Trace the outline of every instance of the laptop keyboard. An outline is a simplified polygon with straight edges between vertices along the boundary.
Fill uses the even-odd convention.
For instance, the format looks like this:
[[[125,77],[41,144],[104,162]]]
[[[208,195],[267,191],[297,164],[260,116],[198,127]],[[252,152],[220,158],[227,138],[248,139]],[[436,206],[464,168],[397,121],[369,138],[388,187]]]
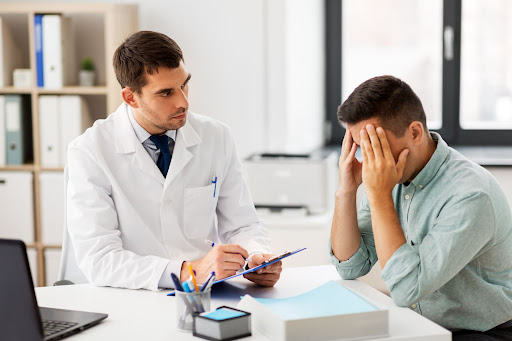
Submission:
[[[43,320],[42,322],[45,335],[45,337],[52,335],[74,326],[78,324],[77,323],[71,322],[59,321],[47,320]]]

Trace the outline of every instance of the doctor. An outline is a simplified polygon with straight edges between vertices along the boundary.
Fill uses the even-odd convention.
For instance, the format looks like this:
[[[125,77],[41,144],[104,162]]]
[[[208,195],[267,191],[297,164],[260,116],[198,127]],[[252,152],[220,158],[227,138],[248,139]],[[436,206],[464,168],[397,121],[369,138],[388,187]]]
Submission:
[[[203,282],[213,270],[219,279],[233,275],[248,259],[253,267],[271,256],[267,232],[258,218],[247,187],[242,176],[241,167],[229,128],[216,120],[190,112],[188,98],[190,75],[186,70],[181,49],[172,39],[160,33],[141,31],[130,36],[116,50],[113,60],[116,76],[122,88],[121,93],[124,103],[106,119],[95,122],[94,126],[70,144],[68,151],[66,204],[67,226],[74,254],[68,254],[75,266],[67,264],[68,279],[75,282],[89,282],[95,285],[156,290],[160,287],[169,288],[174,286],[170,278],[170,272],[179,275],[182,281],[189,277],[188,264],[196,271],[198,282]],[[282,269],[280,262],[244,276],[249,280],[264,286],[273,286],[279,278]],[[205,239],[219,242],[214,247],[206,244]]]

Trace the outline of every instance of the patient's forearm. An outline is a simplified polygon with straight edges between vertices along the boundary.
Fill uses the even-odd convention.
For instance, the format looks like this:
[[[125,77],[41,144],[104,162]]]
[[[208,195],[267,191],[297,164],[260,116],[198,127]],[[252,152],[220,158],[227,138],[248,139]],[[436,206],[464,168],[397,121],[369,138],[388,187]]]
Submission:
[[[339,261],[343,261],[347,260],[356,253],[360,245],[360,240],[361,236],[357,222],[356,196],[356,192],[343,193],[339,189],[336,193],[335,207],[331,231],[331,244],[333,253]]]

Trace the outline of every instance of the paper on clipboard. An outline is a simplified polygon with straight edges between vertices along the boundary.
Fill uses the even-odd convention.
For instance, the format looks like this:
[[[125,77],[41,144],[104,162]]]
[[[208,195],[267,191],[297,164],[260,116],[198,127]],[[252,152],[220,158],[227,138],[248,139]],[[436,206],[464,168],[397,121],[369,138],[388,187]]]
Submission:
[[[220,283],[239,276],[256,271],[267,266],[275,263],[283,259],[293,255],[306,249],[307,248],[301,248],[296,250],[288,252],[284,252],[283,254],[275,256],[267,261],[265,261],[260,265],[256,267],[237,273],[234,275],[215,281],[214,284]],[[166,295],[168,296],[173,296],[175,295],[174,291],[168,294]]]
[[[239,276],[242,275],[253,272],[272,264],[277,262],[283,259],[293,255],[306,249],[307,248],[302,248],[289,252],[285,252],[282,254],[274,257],[267,261],[265,261],[260,265],[256,267],[243,271],[229,277],[228,277],[215,281],[214,284],[220,283],[225,281]]]

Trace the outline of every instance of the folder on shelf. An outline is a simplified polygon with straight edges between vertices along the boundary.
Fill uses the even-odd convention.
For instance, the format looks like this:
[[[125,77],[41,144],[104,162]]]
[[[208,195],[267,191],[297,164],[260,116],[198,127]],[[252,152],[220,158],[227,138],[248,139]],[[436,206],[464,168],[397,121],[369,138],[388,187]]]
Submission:
[[[0,88],[13,84],[13,71],[18,68],[22,68],[22,58],[21,51],[16,44],[11,32],[4,19],[0,17]]]
[[[0,171],[0,203],[2,203],[2,208],[0,228],[0,238],[15,239],[20,239],[29,244],[34,243],[35,238],[34,219],[33,174],[29,171]]]
[[[62,172],[53,171],[49,172],[46,171],[39,174],[40,194],[41,238],[43,244],[48,245],[62,245],[64,222],[64,200],[65,196],[64,187],[64,173]]]
[[[34,14],[34,36],[35,42],[36,64],[36,71],[37,83],[36,83],[38,87],[44,87],[44,75],[43,52],[43,47],[42,26],[42,22],[43,14]]]
[[[30,100],[29,96],[17,95],[5,95],[5,104],[4,108],[5,120],[6,142],[6,164],[11,165],[20,165],[32,161],[32,131],[30,105]]]
[[[270,339],[275,340],[348,340],[388,336],[388,311],[376,306],[336,281],[332,281],[303,294],[287,298],[275,299],[254,298],[246,294],[239,303],[238,308],[251,312],[253,317],[252,321],[254,326]]]
[[[71,24],[70,19],[59,15],[43,15],[42,22],[42,33],[43,65],[44,67],[43,72],[44,84],[45,88],[49,88],[56,89],[61,88],[66,85],[74,84],[76,79],[75,60],[74,46],[71,35]]]
[[[6,161],[6,141],[5,122],[5,116],[4,112],[5,104],[5,97],[2,95],[0,95],[0,167],[5,165]]]
[[[60,139],[61,149],[60,153],[61,157],[61,164],[65,165],[67,161],[67,150],[69,143],[82,134],[86,129],[92,125],[92,120],[85,101],[81,96],[75,95],[65,95],[59,97],[60,134]]]
[[[60,141],[60,135],[61,131],[59,113],[59,96],[53,95],[39,96],[39,117],[40,139],[41,165],[44,167],[58,167],[62,165]]]

